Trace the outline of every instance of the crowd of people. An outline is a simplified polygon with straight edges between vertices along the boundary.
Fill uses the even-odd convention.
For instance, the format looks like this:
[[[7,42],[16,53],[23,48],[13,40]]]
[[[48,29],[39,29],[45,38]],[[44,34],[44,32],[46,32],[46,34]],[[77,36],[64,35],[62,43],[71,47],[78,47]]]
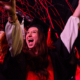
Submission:
[[[80,80],[80,56],[79,58],[80,50],[80,43],[78,40],[80,39],[79,35],[80,33],[78,28],[79,24],[80,8],[80,0],[79,0],[78,5],[73,14],[74,15],[71,15],[66,24],[63,31],[61,32],[60,37],[54,44],[55,48],[53,50],[48,47],[47,44],[47,34],[49,26],[45,23],[37,18],[34,18],[32,22],[25,33],[25,39],[24,41],[22,29],[20,25],[20,23],[16,14],[16,2],[15,0],[11,0],[8,2],[0,1],[0,6],[3,6],[6,11],[7,9],[8,17],[8,22],[7,22],[5,27],[5,31],[0,31],[0,46],[4,45],[2,43],[6,44],[5,45],[4,47],[0,48],[0,51],[2,51],[0,54],[4,55],[4,60],[1,64],[0,62],[0,80]],[[2,35],[2,34],[5,34],[3,38]],[[6,50],[5,53],[4,52],[5,49]],[[25,42],[25,46],[24,44]]]

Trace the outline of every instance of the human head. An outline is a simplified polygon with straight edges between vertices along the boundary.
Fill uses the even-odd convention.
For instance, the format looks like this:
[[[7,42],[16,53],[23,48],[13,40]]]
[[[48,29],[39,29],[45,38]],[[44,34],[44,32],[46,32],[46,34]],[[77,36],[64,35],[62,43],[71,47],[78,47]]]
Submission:
[[[33,48],[38,40],[38,28],[37,28],[33,26],[34,27],[30,27],[27,32],[26,37],[26,42],[29,49]]]
[[[39,29],[36,27],[33,26],[29,28],[27,32],[26,37],[27,48],[31,50],[31,49],[35,51],[38,51],[38,54],[40,51],[40,55],[42,53],[45,53],[47,50],[47,46],[45,34]]]
[[[32,22],[28,28],[26,37],[26,41],[28,45],[29,48],[33,48],[35,45],[39,40],[40,39],[38,39],[40,35],[39,34],[38,32],[41,32],[44,36],[44,38],[45,36],[47,40],[47,34],[49,26],[45,23],[37,18],[34,18]],[[34,36],[34,37],[33,38],[33,36]],[[46,40],[45,41],[46,43]],[[40,44],[41,44],[41,43],[40,42]]]

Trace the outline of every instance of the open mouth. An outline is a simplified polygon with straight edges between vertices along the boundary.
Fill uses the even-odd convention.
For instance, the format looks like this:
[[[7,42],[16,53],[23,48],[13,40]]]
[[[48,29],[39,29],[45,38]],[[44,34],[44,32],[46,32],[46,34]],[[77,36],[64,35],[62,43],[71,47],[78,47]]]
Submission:
[[[27,40],[30,42],[28,43],[31,43],[35,40],[32,39]]]
[[[29,39],[28,42],[28,47],[31,48],[33,47],[34,41],[33,39]]]

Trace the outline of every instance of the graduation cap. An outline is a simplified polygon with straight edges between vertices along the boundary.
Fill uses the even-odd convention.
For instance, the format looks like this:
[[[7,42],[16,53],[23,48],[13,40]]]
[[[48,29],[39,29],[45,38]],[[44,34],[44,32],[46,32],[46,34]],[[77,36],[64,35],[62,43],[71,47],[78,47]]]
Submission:
[[[49,25],[45,23],[41,20],[39,18],[35,17],[28,28],[26,29],[29,29],[31,27],[35,27],[39,29],[40,31],[44,33],[46,38],[47,38],[47,34],[49,27]]]
[[[28,28],[27,29],[29,29],[29,28],[35,26],[33,27],[37,27],[40,31],[44,33],[47,40],[47,36],[50,25],[49,25],[41,20],[39,18],[35,17]],[[54,42],[58,39],[57,38],[55,34],[57,31],[51,27],[51,38]]]

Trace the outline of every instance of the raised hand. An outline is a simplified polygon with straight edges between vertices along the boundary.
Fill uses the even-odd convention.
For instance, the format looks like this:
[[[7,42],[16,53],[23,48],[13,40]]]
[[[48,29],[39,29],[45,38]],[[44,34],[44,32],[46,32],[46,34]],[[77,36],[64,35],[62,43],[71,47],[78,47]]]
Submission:
[[[78,5],[80,5],[80,0],[79,0]]]
[[[10,2],[0,1],[0,5],[4,8],[3,9],[7,10],[8,14],[8,15],[9,19],[8,17],[9,21],[13,22],[16,18],[16,2],[17,1],[13,0],[8,1]]]
[[[74,17],[80,17],[80,0],[79,0],[78,5],[73,14]]]

